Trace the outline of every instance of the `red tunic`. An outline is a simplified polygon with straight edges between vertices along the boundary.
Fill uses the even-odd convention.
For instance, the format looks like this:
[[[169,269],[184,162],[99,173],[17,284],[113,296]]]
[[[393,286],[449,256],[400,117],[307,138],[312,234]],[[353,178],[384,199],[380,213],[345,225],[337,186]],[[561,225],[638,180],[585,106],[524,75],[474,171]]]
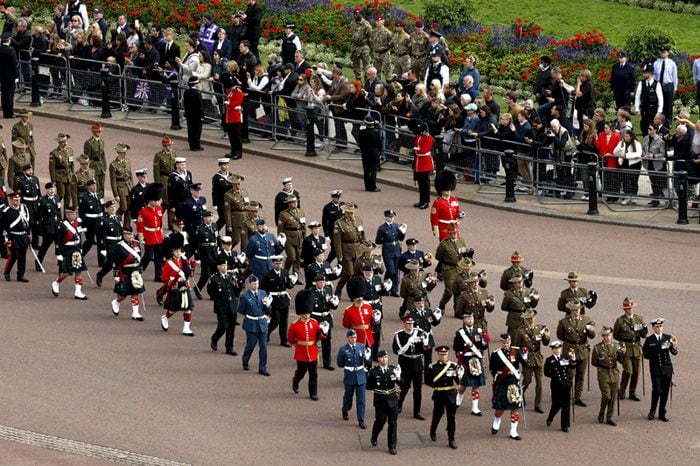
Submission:
[[[458,216],[460,212],[459,203],[458,199],[451,195],[448,200],[443,197],[441,197],[435,200],[431,210],[430,221],[433,228],[437,226],[439,234],[439,240],[441,241],[449,236],[445,231],[448,225],[453,222],[458,225]]]
[[[169,288],[176,288],[179,281],[187,281],[187,274],[189,269],[182,258],[177,260],[171,258],[165,262],[162,271],[162,275],[161,277],[164,284]],[[189,289],[189,282],[187,282],[187,286]]]
[[[354,304],[346,308],[343,315],[342,326],[349,329],[351,328],[355,330],[357,334],[357,342],[369,346],[373,346],[373,336],[372,332],[373,322],[373,309],[371,305],[365,303],[359,308]]]
[[[145,244],[151,246],[149,245],[163,244],[162,219],[163,221],[163,210],[161,206],[145,206],[139,212],[137,222],[137,231],[139,234],[143,234]]]
[[[433,160],[431,154],[431,149],[433,144],[433,140],[432,136],[425,134],[420,134],[416,136],[414,147],[416,153],[414,165],[414,170],[416,173],[429,172],[433,171]]]
[[[244,93],[238,88],[234,87],[227,91],[227,101],[225,119],[225,123],[229,124],[238,123],[242,123],[242,107],[244,99]]]
[[[295,361],[310,362],[316,361],[318,357],[318,350],[317,341],[325,338],[319,326],[319,322],[312,318],[305,322],[301,318],[291,324],[288,330],[288,342],[296,347],[294,357]]]

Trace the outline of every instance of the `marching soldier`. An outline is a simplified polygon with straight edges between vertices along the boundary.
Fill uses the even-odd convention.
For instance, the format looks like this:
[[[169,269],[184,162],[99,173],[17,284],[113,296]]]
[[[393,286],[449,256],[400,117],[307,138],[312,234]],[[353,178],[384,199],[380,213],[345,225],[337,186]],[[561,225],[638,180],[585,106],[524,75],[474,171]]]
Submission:
[[[453,287],[453,294],[455,297],[455,312],[457,307],[457,297],[463,292],[469,288],[466,280],[468,279],[471,273],[471,269],[476,266],[476,262],[468,258],[461,258],[457,265],[457,275],[456,275]],[[478,273],[478,282],[480,288],[486,288],[488,284],[488,274],[485,269],[481,269]]]
[[[376,446],[378,436],[383,429],[384,425],[388,420],[388,445],[389,453],[393,455],[397,455],[397,430],[398,408],[398,394],[400,393],[401,373],[400,367],[394,366],[388,364],[388,353],[384,350],[379,350],[377,356],[379,364],[371,369],[368,374],[367,389],[374,391],[374,395],[373,404],[375,408],[375,419],[372,430],[371,439],[372,448]]]
[[[463,327],[457,330],[453,342],[453,349],[457,356],[458,364],[465,370],[461,377],[459,392],[462,396],[469,386],[471,390],[471,414],[475,416],[483,416],[479,408],[480,391],[480,387],[486,385],[486,378],[484,366],[484,355],[483,351],[487,350],[490,340],[490,336],[487,331],[476,324],[474,316],[468,309],[463,315]]]
[[[356,396],[356,413],[360,429],[366,429],[365,416],[367,373],[366,365],[371,364],[371,350],[363,345],[357,342],[357,333],[352,329],[348,329],[346,332],[347,343],[339,348],[337,356],[337,365],[345,370],[343,378],[344,388],[343,402],[341,411],[343,420],[349,420],[349,412],[352,407],[353,396]]]
[[[251,201],[244,204],[245,219],[241,231],[240,251],[246,251],[249,239],[256,234],[257,230],[256,222],[259,217],[259,210],[262,209],[262,205],[256,201]]]
[[[123,240],[117,243],[112,256],[115,272],[115,289],[116,297],[112,302],[112,311],[115,316],[118,316],[120,311],[120,303],[130,296],[132,312],[131,320],[143,321],[144,319],[139,310],[141,302],[140,296],[145,292],[144,281],[140,264],[141,252],[138,241],[134,241],[133,229],[130,225],[126,225],[122,230]]]
[[[341,206],[343,212],[343,216],[335,222],[333,229],[333,244],[338,262],[342,267],[342,274],[336,288],[336,294],[340,296],[343,288],[350,278],[355,275],[354,264],[355,260],[361,255],[360,246],[361,242],[365,241],[365,233],[361,217],[355,215],[357,211],[357,206],[352,203],[346,203]]]
[[[283,237],[276,237],[267,231],[267,227],[263,218],[259,218],[255,220],[257,232],[248,241],[245,252],[250,262],[250,272],[254,274],[261,280],[264,275],[272,269],[272,257],[282,253],[286,239]]]
[[[240,279],[242,284],[245,277],[244,274],[247,267],[248,263],[245,253],[240,253],[240,254],[233,250],[232,240],[230,236],[223,235],[225,236],[220,236],[221,245],[221,249],[219,252],[218,257],[226,259],[228,267],[228,271],[230,272]]]
[[[193,182],[191,172],[186,167],[186,157],[175,157],[175,169],[170,173],[167,182],[167,203],[169,222],[171,223],[176,218],[183,219],[182,203],[189,197],[190,187]]]
[[[205,289],[210,276],[216,271],[216,266],[219,244],[218,231],[213,221],[213,212],[205,210],[202,215],[202,223],[198,228],[196,233],[197,247],[197,257],[200,262],[201,271],[199,279],[196,285],[195,291],[201,293],[201,290]],[[198,298],[203,299],[197,294]]]
[[[550,426],[556,414],[561,410],[561,431],[568,432],[570,425],[571,384],[572,385],[570,366],[576,363],[574,358],[562,353],[562,342],[557,340],[550,343],[552,350],[552,355],[547,358],[544,365],[544,375],[550,379],[551,398],[552,402],[551,408],[547,417],[546,424]]]
[[[164,306],[166,310],[165,314],[161,315],[161,326],[162,330],[167,332],[169,328],[169,320],[173,314],[179,311],[183,311],[183,327],[182,334],[189,337],[196,336],[191,329],[192,311],[194,308],[194,302],[191,295],[189,279],[194,273],[189,261],[183,256],[182,251],[183,247],[182,238],[176,236],[169,244],[169,257],[164,265],[162,273],[162,281],[167,291],[167,295]]]
[[[394,57],[395,57],[393,70],[393,74],[400,78],[405,73],[410,69],[411,65],[410,51],[411,43],[411,38],[408,33],[404,30],[405,25],[403,21],[397,21],[395,24],[394,36],[392,40],[394,45]]]
[[[403,317],[407,312],[411,312],[415,307],[415,301],[418,296],[422,297],[426,307],[430,307],[430,302],[427,294],[434,289],[437,284],[435,272],[430,274],[419,271],[421,265],[416,261],[409,261],[405,267],[409,270],[409,274],[404,276],[402,279],[399,293],[401,298],[403,298],[403,302],[399,310],[399,316]]]
[[[633,312],[636,304],[631,298],[626,297],[623,302],[623,308],[624,314],[616,319],[613,329],[613,338],[626,348],[622,364],[623,370],[620,383],[619,394],[620,400],[625,399],[625,392],[629,381],[629,399],[635,401],[642,401],[636,394],[636,389],[643,355],[642,352],[641,340],[646,337],[648,333],[648,329],[643,317]]]
[[[113,269],[114,259],[114,254],[117,244],[123,239],[123,229],[116,213],[118,206],[114,200],[109,200],[104,204],[105,214],[101,219],[100,224],[100,231],[98,235],[98,247],[100,256],[103,258],[103,265],[96,275],[95,282],[98,287],[101,287],[104,277]]]
[[[404,274],[408,274],[409,270],[405,267],[407,263],[412,260],[418,262],[421,270],[422,270],[431,266],[433,257],[430,252],[426,253],[417,249],[418,240],[414,238],[409,238],[406,242],[407,250],[400,255],[398,269]]]
[[[398,412],[400,413],[409,389],[413,384],[413,417],[421,421],[426,419],[420,412],[422,400],[422,388],[424,368],[423,355],[429,344],[429,337],[422,329],[414,327],[416,321],[412,316],[408,315],[403,318],[404,328],[394,333],[392,344],[393,353],[398,355],[398,363],[401,369],[402,377],[401,390],[399,401]]]
[[[451,194],[456,188],[456,177],[450,170],[442,170],[436,174],[434,182],[435,188],[440,197],[434,201],[431,209],[430,220],[433,236],[438,236],[439,240],[442,241],[449,237],[448,229],[453,225],[458,229],[459,225],[459,220],[465,216],[464,212],[460,209],[459,200]]]
[[[334,325],[333,316],[332,311],[338,308],[339,302],[338,296],[334,295],[332,286],[326,283],[324,275],[318,275],[313,278],[313,287],[311,288],[313,300],[313,308],[311,312],[311,316],[320,323],[326,323],[329,329],[325,332],[326,337],[322,342],[322,358],[323,368],[329,370],[334,370],[331,361],[332,350],[331,331]]]
[[[287,340],[288,318],[290,303],[290,296],[288,290],[292,289],[298,281],[298,274],[291,275],[281,267],[285,259],[281,256],[276,256],[272,259],[273,269],[265,274],[261,283],[261,287],[272,299],[270,310],[271,319],[267,335],[267,340],[269,344],[270,335],[279,327],[280,345],[284,347],[291,347]]]
[[[287,177],[282,180],[282,189],[275,195],[274,206],[275,224],[277,225],[279,221],[279,217],[283,210],[288,209],[287,200],[289,196],[295,196],[297,199],[297,207],[301,207],[300,200],[300,194],[294,187],[292,177]]]
[[[438,307],[443,310],[452,297],[455,280],[458,271],[457,266],[462,258],[472,258],[475,251],[471,248],[467,248],[464,239],[457,237],[457,226],[451,223],[446,229],[448,237],[440,242],[435,253],[435,257],[439,263],[444,281],[444,291]]]
[[[129,193],[129,205],[131,217],[133,219],[137,219],[141,209],[148,205],[148,201],[146,198],[146,192],[149,186],[146,181],[147,173],[147,169],[143,168],[135,171],[134,173],[137,179],[136,183]]]
[[[81,239],[82,227],[74,209],[71,207],[64,207],[65,219],[59,224],[58,231],[58,241],[56,247],[56,254],[59,266],[59,272],[57,278],[52,282],[51,287],[53,296],[58,297],[60,290],[60,284],[70,275],[74,275],[74,281],[75,287],[74,294],[74,298],[80,300],[87,300],[88,298],[82,291],[83,281],[82,276],[82,272],[87,270],[87,266],[81,254]]]
[[[225,353],[235,357],[237,353],[234,349],[235,328],[237,324],[237,310],[240,292],[244,284],[241,274],[229,270],[229,264],[234,264],[233,256],[219,255],[216,262],[217,272],[211,276],[207,286],[208,295],[212,298],[214,312],[217,318],[217,327],[211,338],[210,344],[212,351],[217,351],[219,339],[225,335]]]
[[[249,365],[249,360],[257,343],[259,346],[259,361],[258,370],[259,374],[266,376],[271,376],[267,369],[267,341],[268,325],[270,320],[269,309],[272,299],[262,290],[258,290],[259,282],[256,274],[251,274],[246,280],[246,284],[247,290],[242,294],[239,302],[238,313],[244,316],[242,327],[246,332],[247,341],[242,358],[243,369],[246,371],[250,370]]]
[[[207,209],[205,197],[201,196],[201,183],[194,183],[189,185],[189,191],[190,195],[181,203],[180,208],[185,229],[191,242],[190,248],[187,252],[188,257],[193,256],[197,243],[197,231],[203,220],[203,214]],[[200,300],[201,299],[199,290],[195,287],[195,292]]]
[[[358,341],[366,346],[370,347],[374,344],[372,329],[379,317],[379,313],[375,314],[371,306],[364,302],[364,297],[367,293],[365,287],[365,281],[360,277],[353,277],[348,283],[348,294],[353,303],[344,310],[342,323],[344,328],[353,328],[357,333]]]
[[[487,289],[481,285],[486,283],[485,272],[472,272],[463,277],[465,271],[470,268],[471,260],[465,258],[460,261],[462,271],[458,275],[455,281],[455,317],[461,318],[465,311],[471,310],[474,315],[478,326],[486,330],[488,323],[485,317],[486,312],[493,312],[495,305],[495,297],[489,294]]]
[[[363,241],[360,246],[361,255],[355,260],[354,269],[355,276],[362,276],[362,268],[369,265],[373,273],[373,274],[380,275],[384,273],[385,269],[383,263],[382,256],[378,254],[373,253],[376,248],[376,244],[370,241]]]
[[[295,394],[299,392],[299,384],[308,371],[309,375],[308,387],[310,400],[318,401],[318,383],[317,370],[318,348],[317,344],[318,340],[324,341],[329,331],[328,323],[319,323],[311,317],[313,306],[313,299],[309,290],[301,290],[295,297],[295,313],[301,317],[290,326],[285,339],[295,346],[295,352],[294,357],[297,367],[292,380],[292,388]]]
[[[311,234],[305,237],[302,243],[301,254],[301,263],[305,270],[315,261],[314,252],[319,248],[324,254],[329,248],[330,242],[330,238],[321,235],[321,224],[317,221],[312,221],[306,226],[311,230]]]
[[[652,383],[652,395],[651,408],[648,415],[648,420],[653,420],[656,415],[657,403],[659,408],[659,419],[665,422],[669,421],[666,409],[666,405],[672,385],[673,366],[670,355],[678,355],[678,339],[673,335],[663,333],[664,318],[658,318],[651,322],[653,334],[647,337],[644,343],[643,350],[644,358],[649,360],[649,367]]]
[[[597,375],[599,386],[601,393],[601,403],[597,421],[602,424],[605,421],[608,425],[615,426],[617,425],[613,418],[613,414],[616,401],[618,397],[619,377],[619,370],[617,366],[618,362],[623,362],[626,349],[625,345],[612,342],[612,328],[604,326],[601,331],[602,341],[594,346],[591,352],[591,364],[598,368]]]
[[[514,341],[514,345],[521,348],[526,348],[528,352],[527,363],[522,367],[523,399],[527,389],[531,383],[534,374],[535,382],[535,398],[534,402],[535,406],[534,411],[542,415],[545,411],[541,408],[542,388],[542,379],[544,368],[544,358],[541,352],[541,345],[548,345],[550,340],[550,331],[546,326],[535,323],[535,318],[537,311],[533,309],[529,309],[522,314],[524,325],[517,330]]]
[[[83,194],[87,192],[87,181],[91,179],[96,179],[95,172],[90,166],[90,160],[88,156],[82,153],[78,158],[79,168],[74,174],[75,182],[75,186],[77,190],[77,198],[80,199]]]
[[[384,26],[385,20],[384,16],[379,15],[376,19],[375,26],[370,35],[370,46],[372,53],[373,64],[377,69],[379,78],[388,79],[391,77],[391,51],[394,46],[392,33]]]
[[[8,181],[8,179],[6,175],[8,163],[6,148],[3,138],[0,135],[0,189],[2,189]]]
[[[322,213],[322,226],[325,237],[331,239],[331,248],[327,259],[330,264],[336,256],[334,240],[334,223],[343,216],[342,207],[340,200],[342,194],[342,190],[334,190],[329,192],[332,201],[324,205]]]
[[[539,301],[539,292],[535,289],[531,289],[524,286],[524,280],[522,276],[518,275],[513,275],[509,281],[513,287],[505,292],[501,306],[501,310],[508,312],[506,323],[508,329],[508,333],[514,337],[517,329],[523,325],[522,313],[529,309],[534,309],[537,305]]]
[[[308,265],[305,274],[305,278],[306,288],[313,288],[314,280],[317,275],[322,276],[327,283],[337,279],[342,274],[342,266],[338,264],[334,268],[325,260],[323,250],[318,249],[313,252],[314,262]]]
[[[40,218],[38,214],[39,198],[41,194],[39,180],[33,173],[33,167],[27,164],[23,166],[24,176],[19,179],[17,183],[17,191],[21,193],[22,204],[26,206],[30,219],[30,226],[32,234],[32,240],[31,244],[33,248],[38,249],[39,245],[40,227]]]
[[[437,326],[441,323],[441,319],[443,315],[442,311],[438,309],[430,309],[426,303],[426,299],[420,296],[416,296],[414,303],[414,308],[406,314],[412,316],[415,320],[416,327],[424,331],[428,336],[428,342],[424,351],[424,366],[426,369],[432,361],[432,350],[435,346],[435,342],[432,331],[433,327]]]
[[[586,407],[587,405],[581,398],[583,390],[583,385],[589,357],[589,349],[588,338],[595,338],[596,332],[595,333],[596,324],[587,316],[581,316],[580,313],[582,306],[579,300],[572,299],[567,302],[566,306],[569,311],[569,315],[559,321],[557,328],[557,338],[564,342],[563,352],[575,359],[575,364],[570,368],[574,373],[575,380],[574,389],[574,403],[579,406]]]
[[[502,414],[506,409],[511,411],[509,437],[514,440],[522,440],[517,431],[522,405],[522,394],[519,382],[521,375],[519,370],[521,365],[526,363],[527,352],[511,346],[511,337],[507,332],[500,335],[502,347],[491,354],[489,367],[493,378],[493,400],[494,418],[491,430],[492,435],[496,435],[500,427]]]
[[[107,166],[104,142],[101,135],[103,129],[100,123],[96,122],[91,125],[92,137],[86,140],[83,147],[83,154],[87,157],[91,167],[94,171],[92,178],[96,178],[98,192],[104,197],[105,182]]]
[[[398,273],[399,259],[401,255],[401,243],[404,239],[407,228],[406,224],[397,225],[393,222],[396,214],[392,209],[384,211],[385,222],[379,226],[377,232],[375,240],[376,244],[382,246],[382,258],[386,267],[386,272],[383,279],[391,281],[391,287],[389,291],[392,296],[398,297],[399,279]]]
[[[389,281],[382,281],[381,277],[374,273],[370,265],[366,264],[362,266],[362,274],[365,284],[367,293],[364,297],[365,302],[373,307],[373,315],[379,314],[379,320],[375,322],[373,329],[374,344],[372,346],[372,355],[374,356],[378,350],[381,343],[382,331],[383,311],[382,294],[388,292],[390,285]]]
[[[23,172],[22,168],[28,164],[32,166],[30,160],[30,154],[27,152],[28,146],[22,139],[14,139],[12,143],[13,149],[13,154],[8,162],[7,175],[7,182],[8,186],[12,192],[17,189],[17,183],[23,176]]]
[[[25,109],[20,109],[17,114],[19,121],[12,126],[11,138],[13,142],[18,139],[21,139],[26,145],[26,149],[30,160],[26,161],[35,167],[35,159],[36,155],[35,144],[33,136],[33,124],[29,122],[29,119],[33,113]],[[15,147],[13,143],[13,152]]]
[[[245,179],[237,174],[232,174],[227,180],[227,185],[229,185],[229,190],[223,195],[223,205],[222,209],[224,213],[223,217],[225,222],[227,232],[232,238],[234,247],[239,243],[243,243],[242,238],[244,234],[244,225],[246,218],[246,204],[251,202],[247,190],[241,188],[241,183]],[[241,244],[241,250],[245,250],[245,244]],[[217,172],[215,178],[221,178]],[[223,218],[220,212],[219,219]],[[223,183],[219,180],[218,183]]]
[[[230,158],[221,158],[217,160],[219,170],[212,176],[212,205],[216,208],[218,217],[216,223],[217,231],[226,225],[225,195],[231,188],[231,184],[228,180],[233,176],[229,171]]]
[[[355,9],[353,13],[353,20],[351,23],[352,35],[351,58],[352,66],[356,80],[362,80],[364,71],[369,67],[371,62],[370,55],[370,45],[372,30],[370,23],[363,17],[360,9]]]
[[[123,224],[128,225],[132,221],[129,206],[129,192],[133,186],[131,162],[126,157],[127,153],[130,149],[129,145],[120,143],[114,148],[118,156],[109,164],[110,181],[111,189],[116,201],[119,205],[118,214],[121,218],[123,214]]]
[[[295,274],[299,274],[302,272],[301,265],[301,253],[306,220],[304,211],[298,207],[298,197],[291,195],[286,198],[285,202],[287,206],[286,210],[282,211],[279,216],[277,227],[278,235],[286,235],[285,251],[287,257],[284,266],[285,270],[293,269]]]
[[[462,378],[465,369],[454,362],[449,361],[449,347],[445,345],[435,348],[438,355],[438,361],[430,365],[425,373],[425,384],[433,388],[433,394],[432,398],[434,406],[431,420],[430,433],[430,437],[432,441],[436,441],[437,437],[436,432],[443,415],[446,411],[447,417],[447,424],[448,444],[450,448],[457,449],[457,445],[455,440],[456,422],[455,417],[458,406],[457,401],[457,390],[460,378]]]
[[[148,204],[138,211],[137,220],[136,224],[139,242],[144,244],[143,250],[142,269],[144,273],[151,261],[154,263],[154,282],[160,282],[162,277],[163,258],[166,254],[163,248],[164,239],[162,226],[163,222],[163,208],[159,205],[163,190],[160,184],[154,183],[147,186],[144,197]]]
[[[518,276],[522,277],[525,283],[528,288],[532,286],[532,281],[534,274],[532,271],[522,266],[523,257],[516,251],[511,255],[511,266],[503,272],[500,281],[500,287],[503,291],[507,291],[513,287],[515,282],[509,280],[514,276]]]
[[[0,218],[2,218],[2,231],[4,238],[4,245],[7,247],[8,257],[3,270],[5,280],[9,282],[11,279],[10,274],[16,262],[17,265],[17,281],[27,283],[29,280],[25,278],[26,262],[26,252],[32,241],[31,220],[28,208],[21,203],[21,195],[18,191],[9,195],[9,205],[2,207]]]
[[[67,146],[67,141],[71,136],[60,132],[55,139],[58,143],[58,147],[51,151],[49,158],[49,168],[50,178],[56,185],[58,194],[67,204],[70,200],[70,206],[78,206],[76,182],[74,176],[74,160],[73,149]]]
[[[415,24],[414,30],[410,35],[410,46],[411,68],[417,76],[423,76],[427,67],[427,48],[429,39],[428,34],[423,30],[424,25],[422,20],[417,20]]]
[[[104,200],[97,190],[96,179],[91,179],[86,182],[87,190],[81,197],[78,211],[85,239],[82,246],[82,255],[84,259],[89,251],[98,241],[100,222],[104,212]],[[98,263],[102,266],[102,256],[98,254]]]
[[[39,201],[38,214],[42,243],[38,252],[38,260],[43,264],[45,256],[51,244],[56,244],[58,240],[58,227],[61,221],[61,200],[56,194],[56,188],[54,182],[49,182],[45,184],[45,195],[41,197]],[[38,262],[35,267],[40,270]]]
[[[597,294],[595,291],[580,287],[578,285],[580,278],[576,272],[572,271],[566,277],[569,287],[563,290],[560,294],[557,304],[557,308],[559,311],[567,313],[566,303],[571,299],[578,299],[586,308],[590,309],[595,306],[597,299]],[[581,315],[585,315],[585,309],[581,308]]]
[[[159,183],[164,187],[168,187],[163,193],[163,201],[162,205],[164,209],[168,211],[168,222],[170,225],[175,218],[174,211],[171,210],[172,207],[169,200],[169,180],[171,174],[175,171],[176,158],[176,152],[172,149],[173,141],[169,136],[164,135],[162,139],[162,149],[154,155],[153,162],[153,178],[155,183]]]

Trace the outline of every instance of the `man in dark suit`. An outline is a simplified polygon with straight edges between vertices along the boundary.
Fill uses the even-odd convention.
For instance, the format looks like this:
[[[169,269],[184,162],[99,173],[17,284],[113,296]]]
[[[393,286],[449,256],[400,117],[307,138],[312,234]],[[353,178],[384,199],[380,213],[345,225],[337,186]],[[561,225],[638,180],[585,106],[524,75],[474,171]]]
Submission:
[[[1,102],[4,118],[14,118],[14,102],[15,80],[17,77],[17,65],[18,63],[16,51],[10,45],[11,37],[11,33],[7,32],[2,35],[0,47],[0,82]]]
[[[376,176],[380,161],[382,140],[381,142],[381,134],[372,116],[367,115],[364,120],[365,127],[359,131],[358,145],[361,152],[362,161],[364,176],[364,185],[365,191],[372,192],[378,192],[382,190],[376,187]]]
[[[231,23],[227,31],[227,37],[231,43],[231,59],[236,60],[240,54],[239,47],[240,42],[244,39],[246,29],[245,25],[241,21],[241,14],[236,13],[231,15]]]
[[[262,32],[261,22],[263,14],[262,9],[257,4],[257,0],[247,0],[247,7],[242,17],[246,28],[245,34],[244,38],[250,42],[250,48],[252,53],[259,59],[258,45]]]
[[[170,27],[164,31],[164,40],[160,45],[158,52],[159,52],[159,68],[166,68],[166,63],[169,64],[172,69],[177,68],[176,58],[180,56],[180,47],[174,40],[174,32]]]
[[[546,422],[549,427],[555,415],[561,410],[561,428],[563,432],[568,432],[570,421],[571,390],[572,382],[570,374],[571,361],[570,357],[566,355],[562,355],[562,342],[557,340],[549,344],[553,354],[546,359],[544,366],[544,375],[551,379],[550,384],[552,404]]]
[[[616,104],[617,109],[626,106],[630,106],[632,100],[632,96],[635,90],[635,84],[634,67],[628,61],[626,52],[620,51],[618,54],[618,64],[613,65],[610,80],[610,84]]]
[[[188,83],[188,89],[184,91],[183,102],[187,124],[189,149],[193,151],[203,151],[204,149],[201,144],[202,121],[204,114],[202,96],[200,90],[201,86],[199,78],[195,76],[190,76]]]
[[[669,421],[666,411],[666,403],[668,399],[672,383],[673,367],[670,356],[678,354],[678,339],[673,335],[664,334],[663,330],[664,318],[659,318],[651,322],[653,334],[647,337],[643,346],[643,350],[644,358],[649,360],[649,370],[652,381],[652,397],[651,408],[647,418],[652,421],[655,416],[658,402],[659,412],[659,419],[665,422]]]
[[[305,73],[307,69],[308,70],[312,68],[305,59],[305,53],[302,49],[295,51],[294,56],[294,72],[300,75]]]

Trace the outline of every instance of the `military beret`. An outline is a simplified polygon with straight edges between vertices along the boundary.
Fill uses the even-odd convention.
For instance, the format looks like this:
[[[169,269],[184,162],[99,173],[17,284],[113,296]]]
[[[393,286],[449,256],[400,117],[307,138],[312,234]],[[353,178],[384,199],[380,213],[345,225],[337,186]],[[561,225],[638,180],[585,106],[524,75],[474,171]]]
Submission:
[[[377,358],[385,357],[389,355],[388,354],[386,350],[381,349],[377,351]]]

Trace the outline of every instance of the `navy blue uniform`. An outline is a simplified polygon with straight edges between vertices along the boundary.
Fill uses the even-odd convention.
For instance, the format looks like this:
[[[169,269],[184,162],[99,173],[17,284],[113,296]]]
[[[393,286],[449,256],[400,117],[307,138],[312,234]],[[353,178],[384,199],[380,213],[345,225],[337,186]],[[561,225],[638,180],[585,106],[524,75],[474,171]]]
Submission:
[[[392,279],[392,285],[390,291],[391,295],[397,295],[399,286],[398,269],[399,271],[399,261],[401,254],[401,241],[403,241],[405,234],[399,230],[399,226],[395,223],[383,222],[378,228],[375,240],[376,245],[382,245],[382,256],[386,269],[384,279]]]
[[[249,360],[257,343],[259,346],[259,364],[258,369],[260,373],[267,373],[267,339],[269,316],[269,309],[261,302],[267,295],[264,291],[258,290],[255,292],[247,289],[240,297],[238,308],[238,313],[244,315],[243,320],[242,327],[246,334],[246,344],[242,360],[243,366],[247,371]]]
[[[364,422],[365,415],[366,397],[367,371],[365,365],[365,345],[358,343],[351,345],[349,343],[340,347],[337,356],[337,366],[344,369],[343,381],[345,389],[343,399],[342,411],[345,416],[352,408],[353,396],[357,397],[357,418],[358,422]]]
[[[261,234],[257,233],[249,239],[245,252],[250,262],[250,271],[257,276],[261,281],[265,274],[272,269],[272,264],[271,257],[282,252],[284,248],[274,236],[270,233]]]

